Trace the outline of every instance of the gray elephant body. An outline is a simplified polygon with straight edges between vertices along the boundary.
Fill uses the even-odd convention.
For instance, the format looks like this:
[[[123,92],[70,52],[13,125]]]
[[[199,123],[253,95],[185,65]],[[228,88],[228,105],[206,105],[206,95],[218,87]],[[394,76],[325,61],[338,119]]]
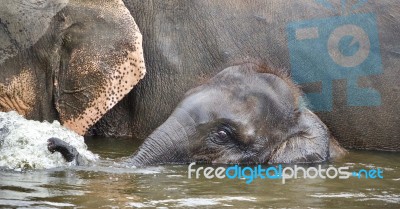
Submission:
[[[182,98],[185,92],[215,75],[221,70],[238,61],[255,59],[264,60],[271,68],[284,69],[292,72],[294,80],[301,84],[306,93],[322,92],[320,97],[309,102],[318,110],[318,105],[325,105],[317,114],[343,146],[349,148],[395,151],[400,151],[400,138],[399,77],[400,7],[396,0],[372,1],[357,5],[355,1],[349,1],[349,5],[340,5],[340,1],[231,1],[225,0],[213,1],[147,1],[125,0],[125,4],[132,13],[146,39],[144,41],[146,64],[149,71],[147,77],[119,104],[102,119],[92,131],[99,134],[112,135],[118,133],[128,134],[140,138],[144,138],[165,121]],[[359,46],[364,50],[371,50],[366,60],[375,59],[375,64],[362,64],[356,67],[351,67],[358,59],[351,60],[349,67],[337,70],[333,64],[324,61],[335,57],[327,51],[317,59],[305,51],[298,50],[296,41],[306,39],[307,34],[316,37],[320,31],[321,38],[310,42],[307,49],[315,50],[328,45],[329,37],[323,36],[323,27],[337,24],[346,25],[346,17],[362,28],[367,23],[365,30],[370,42],[370,46]],[[299,30],[297,38],[293,40],[290,30],[295,27],[308,24],[316,24],[309,33]],[[310,66],[311,71],[297,72],[298,62],[310,62],[305,67]],[[311,77],[321,69],[327,69],[319,80],[307,80],[307,76]],[[127,130],[124,126],[119,126],[120,121],[129,121],[131,129]],[[336,39],[341,35],[338,29]],[[360,42],[366,36],[359,36]],[[344,56],[343,66],[347,64]],[[359,16],[365,18],[361,22]],[[345,74],[351,71],[356,73]]]

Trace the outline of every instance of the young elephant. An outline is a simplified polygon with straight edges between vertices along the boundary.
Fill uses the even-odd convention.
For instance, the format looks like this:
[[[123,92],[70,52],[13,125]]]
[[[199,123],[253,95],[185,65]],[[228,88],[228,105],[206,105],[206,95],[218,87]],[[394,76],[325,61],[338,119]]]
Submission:
[[[302,104],[300,90],[290,79],[286,74],[254,64],[248,63],[240,65],[229,67],[218,74],[208,82],[187,92],[184,98],[169,118],[147,138],[136,153],[129,159],[129,163],[139,166],[156,164],[197,162],[212,163],[310,163],[321,162],[344,154],[345,150],[339,146],[320,119]],[[64,147],[56,140],[51,138],[51,151],[59,151],[55,147]],[[68,149],[63,149],[64,156],[68,156]]]

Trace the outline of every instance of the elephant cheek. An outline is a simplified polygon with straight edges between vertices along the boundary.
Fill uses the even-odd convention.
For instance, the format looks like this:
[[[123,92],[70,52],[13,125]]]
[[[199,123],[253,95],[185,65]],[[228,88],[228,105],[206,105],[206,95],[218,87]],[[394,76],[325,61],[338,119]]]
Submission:
[[[60,115],[60,119],[64,126],[82,135],[94,124],[109,110],[116,104],[143,78],[146,73],[141,45],[141,36],[137,36],[136,41],[130,47],[122,46],[123,50],[114,53],[89,55],[79,50],[71,54],[68,71],[62,76],[65,78],[60,78],[60,83],[55,83],[59,96],[56,102],[56,107]],[[92,59],[94,57],[99,59]]]
[[[114,71],[111,75],[107,76],[110,79],[105,79],[104,84],[100,88],[96,90],[96,95],[93,101],[91,101],[83,111],[79,114],[71,118],[67,116],[68,111],[64,111],[59,107],[60,118],[64,125],[66,127],[73,130],[82,136],[86,132],[88,128],[98,121],[103,115],[122,99],[139,81],[145,74],[145,67],[137,68],[131,67],[129,61],[136,60],[136,58],[133,53],[129,53],[124,63],[121,64],[114,67]]]

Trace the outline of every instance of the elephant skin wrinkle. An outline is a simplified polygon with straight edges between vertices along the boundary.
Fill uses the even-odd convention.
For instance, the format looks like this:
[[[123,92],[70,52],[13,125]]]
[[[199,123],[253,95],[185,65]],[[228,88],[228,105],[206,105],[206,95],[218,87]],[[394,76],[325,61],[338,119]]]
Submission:
[[[29,70],[23,70],[20,74],[12,78],[11,82],[7,84],[0,84],[0,111],[5,112],[13,111],[13,110],[17,111],[20,115],[27,116],[32,110],[33,105],[36,101],[36,97],[35,92],[36,84],[33,76]]]

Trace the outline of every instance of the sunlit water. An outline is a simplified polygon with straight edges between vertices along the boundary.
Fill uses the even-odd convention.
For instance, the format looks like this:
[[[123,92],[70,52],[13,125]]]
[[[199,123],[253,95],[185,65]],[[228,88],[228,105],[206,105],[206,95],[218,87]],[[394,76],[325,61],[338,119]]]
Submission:
[[[349,166],[351,170],[379,168],[383,170],[383,179],[369,179],[353,177],[345,180],[335,179],[303,179],[289,180],[284,184],[279,180],[257,179],[247,185],[245,180],[217,179],[188,179],[187,165],[175,165],[140,168],[125,167],[119,163],[121,158],[131,155],[140,144],[137,140],[125,139],[91,138],[85,140],[89,150],[99,155],[101,159],[91,166],[75,166],[65,163],[59,158],[55,159],[43,150],[39,151],[41,156],[45,158],[45,163],[35,165],[45,165],[53,160],[61,160],[46,169],[31,169],[25,170],[5,168],[0,168],[0,207],[13,208],[57,208],[61,207],[96,208],[155,208],[193,207],[200,208],[219,208],[223,207],[240,208],[400,208],[400,153],[369,152],[363,151],[352,151],[344,158],[337,162],[324,164],[325,167],[332,165],[336,167]],[[32,156],[37,157],[29,149],[26,155],[27,159]],[[85,151],[89,153],[80,142],[75,142]],[[33,149],[37,149],[38,144],[34,143]],[[59,128],[57,123],[53,128]],[[48,134],[49,129],[43,131]]]

